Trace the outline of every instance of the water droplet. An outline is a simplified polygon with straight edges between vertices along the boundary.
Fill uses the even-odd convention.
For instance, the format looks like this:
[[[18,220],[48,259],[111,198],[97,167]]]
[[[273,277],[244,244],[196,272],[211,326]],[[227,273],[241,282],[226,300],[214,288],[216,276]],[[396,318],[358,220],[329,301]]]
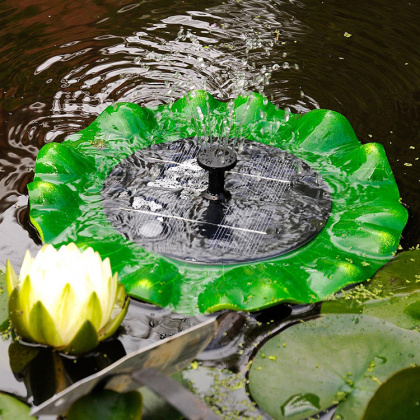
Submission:
[[[286,123],[289,120],[291,111],[289,107],[285,107],[284,112],[284,119]]]
[[[377,364],[385,364],[387,362],[387,358],[385,357],[380,356],[376,356],[375,358],[374,356],[374,360],[375,360]]]
[[[289,398],[286,403],[281,406],[281,411],[284,417],[288,417],[300,415],[307,412],[312,412],[314,413],[320,410],[320,398],[314,394],[308,393],[306,394],[297,394]]]

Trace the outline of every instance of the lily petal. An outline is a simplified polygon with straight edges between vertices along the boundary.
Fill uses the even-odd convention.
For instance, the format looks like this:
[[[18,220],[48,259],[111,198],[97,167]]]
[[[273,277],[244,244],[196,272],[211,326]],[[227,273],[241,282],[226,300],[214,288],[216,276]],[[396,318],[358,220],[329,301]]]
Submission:
[[[117,283],[117,289],[115,303],[114,305],[116,305],[122,308],[125,304],[126,298],[126,294],[124,285],[120,283]]]
[[[33,261],[33,259],[29,251],[26,251],[22,265],[20,271],[19,279],[22,280],[27,276],[30,269],[32,265]]]
[[[85,321],[69,345],[68,345],[60,350],[70,354],[78,354],[85,353],[95,348],[98,344],[98,334],[95,328],[90,321]]]
[[[29,325],[29,312],[32,306],[32,286],[31,281],[29,276],[26,276],[24,280],[16,290],[18,291],[18,306],[21,312],[22,321],[25,323],[25,326],[28,331],[30,330]]]
[[[127,296],[125,302],[125,303],[120,313],[114,318],[109,321],[99,332],[99,340],[101,341],[106,339],[110,337],[115,333],[122,322],[127,312],[130,300]]]
[[[20,303],[19,288],[15,288],[9,296],[9,316],[15,331],[18,335],[27,340],[32,341],[32,338],[26,327],[26,323],[24,322],[23,315],[23,311],[21,307],[20,308]]]
[[[54,321],[44,306],[41,301],[37,301],[30,311],[29,318],[29,322],[30,332],[33,339],[38,342],[43,344],[47,344],[55,347],[59,347],[63,345],[61,337],[56,328]]]
[[[90,321],[97,331],[101,328],[101,325],[103,321],[103,316],[100,302],[98,296],[96,292],[92,292],[87,303],[85,308],[85,312],[83,315],[83,319]]]
[[[112,275],[108,277],[107,292],[109,297],[108,308],[107,306],[107,311],[104,315],[104,318],[108,320],[112,317],[113,307],[114,309],[117,297],[117,288],[119,284],[118,281],[118,275],[116,272],[113,277]],[[124,302],[119,306],[122,307]],[[123,300],[126,297],[124,296]]]
[[[82,322],[78,322],[79,318],[79,306],[75,292],[69,283],[67,283],[62,292],[56,299],[56,304],[54,308],[54,318],[56,326],[61,335],[63,344],[66,345],[72,340],[77,330],[79,329]]]
[[[11,296],[12,292],[18,285],[18,279],[16,274],[9,260],[7,260],[6,265],[6,284],[8,295]]]

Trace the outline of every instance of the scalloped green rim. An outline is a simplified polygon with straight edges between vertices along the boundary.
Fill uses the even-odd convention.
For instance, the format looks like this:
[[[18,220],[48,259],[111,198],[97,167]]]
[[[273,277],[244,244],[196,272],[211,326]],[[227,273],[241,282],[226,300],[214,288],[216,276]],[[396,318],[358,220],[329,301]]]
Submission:
[[[188,315],[227,309],[252,311],[282,302],[309,303],[319,301],[348,285],[364,281],[393,257],[407,219],[407,210],[401,205],[397,186],[382,146],[375,143],[361,144],[348,121],[340,114],[327,110],[314,110],[302,115],[291,114],[286,118],[283,112],[261,95],[254,93],[239,97],[229,103],[219,102],[205,91],[194,91],[172,104],[150,109],[129,103],[119,103],[109,107],[88,127],[60,143],[49,143],[42,148],[36,161],[34,181],[28,185],[30,201],[30,216],[43,241],[58,246],[73,241],[80,247],[93,247],[104,258],[109,257],[113,270],[117,272],[129,295]],[[179,262],[147,251],[123,237],[108,221],[101,204],[101,191],[104,181],[114,166],[136,151],[151,145],[204,134],[210,130],[215,136],[224,134],[224,123],[233,105],[234,111],[230,137],[237,136],[278,147],[304,160],[321,175],[330,187],[332,198],[332,212],[327,224],[314,240],[297,250],[267,261],[236,265],[202,266]],[[197,123],[197,106],[204,115],[204,124]]]

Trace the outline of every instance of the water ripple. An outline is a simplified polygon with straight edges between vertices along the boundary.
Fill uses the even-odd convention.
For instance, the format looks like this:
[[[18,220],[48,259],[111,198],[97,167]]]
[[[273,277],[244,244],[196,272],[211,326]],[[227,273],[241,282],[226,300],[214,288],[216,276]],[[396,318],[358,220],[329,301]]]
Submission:
[[[408,148],[419,140],[420,122],[420,55],[417,47],[420,35],[415,17],[418,6],[408,2],[397,4],[375,0],[355,7],[337,0],[320,2],[278,0],[266,2],[260,0],[208,2],[206,8],[189,1],[131,3],[121,0],[117,6],[108,0],[100,4],[61,0],[50,4],[25,2],[12,5],[4,0],[0,4],[2,69],[0,74],[5,86],[0,92],[2,108],[0,171],[0,210],[4,211],[25,189],[38,151],[43,144],[61,140],[87,126],[105,107],[116,102],[127,101],[149,106],[167,103],[193,89],[206,89],[220,99],[228,99],[247,89],[261,91],[281,107],[300,113],[319,108],[333,109],[344,114],[351,122],[361,141],[379,141],[385,146],[403,196],[411,212],[411,220],[420,217],[417,194],[412,184],[418,185],[419,171],[418,152]],[[420,229],[412,223],[405,235],[406,245],[414,245],[420,241]]]

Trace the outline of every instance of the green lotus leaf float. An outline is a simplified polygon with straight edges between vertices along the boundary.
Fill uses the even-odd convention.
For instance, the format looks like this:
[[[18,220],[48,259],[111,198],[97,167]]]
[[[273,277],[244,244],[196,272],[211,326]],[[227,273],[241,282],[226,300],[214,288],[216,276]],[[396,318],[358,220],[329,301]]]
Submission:
[[[91,247],[109,259],[129,295],[186,314],[194,314],[224,309],[255,310],[284,302],[309,303],[321,300],[346,286],[367,280],[395,254],[408,214],[400,202],[398,189],[382,146],[375,143],[361,145],[349,123],[341,114],[326,110],[314,110],[303,115],[287,114],[259,94],[250,93],[226,103],[220,102],[204,91],[195,91],[171,104],[149,109],[129,103],[119,103],[109,107],[89,126],[61,143],[49,143],[40,150],[36,163],[34,181],[28,185],[30,200],[30,216],[43,241],[58,247],[71,241],[81,248]],[[193,151],[212,140],[231,145],[238,153],[238,165],[226,173],[226,189],[232,190],[231,204],[206,203],[201,194],[203,170],[192,161]],[[212,205],[215,209],[204,225],[197,221]],[[290,242],[281,249],[283,239]],[[274,220],[277,226],[267,226]]]
[[[370,315],[383,319],[403,328],[412,329],[420,327],[420,250],[411,250],[400,253],[391,261],[377,272],[370,281],[343,292],[341,296],[333,300],[329,300],[322,303],[321,314],[350,313]]]
[[[27,341],[47,345],[61,351],[73,354],[80,354],[92,350],[102,341],[114,334],[120,325],[127,311],[129,302],[123,286],[117,282],[117,274],[112,275],[109,259],[102,260],[98,253],[89,248],[81,252],[73,242],[62,247],[57,251],[52,245],[44,245],[34,259],[27,250],[19,275],[16,275],[9,261],[7,261],[6,280],[9,299],[9,312],[12,325],[17,334]]]
[[[366,315],[343,314],[324,316],[314,320],[296,324],[272,338],[260,348],[251,366],[249,376],[249,389],[258,406],[275,419],[299,420],[310,417],[337,404],[335,419],[348,420],[363,419],[364,412],[380,386],[399,370],[420,364],[420,344],[417,331],[410,331],[396,326],[378,318]]]

